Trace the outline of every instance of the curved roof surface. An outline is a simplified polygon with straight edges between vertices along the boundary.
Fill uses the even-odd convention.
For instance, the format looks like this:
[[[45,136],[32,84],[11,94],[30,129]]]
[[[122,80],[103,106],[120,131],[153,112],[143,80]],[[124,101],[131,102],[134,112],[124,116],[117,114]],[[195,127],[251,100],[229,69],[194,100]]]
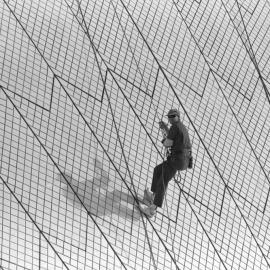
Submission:
[[[270,143],[269,139],[270,37],[270,6],[268,0],[252,1],[217,0],[213,1],[118,0],[104,1],[73,0],[19,1],[2,0],[0,4],[0,133],[0,269],[235,269],[270,269],[269,194]],[[158,122],[166,119],[166,114],[170,108],[177,108],[191,138],[194,161],[193,169],[178,173],[169,184],[164,205],[151,220],[138,211],[136,205],[145,188],[150,186],[154,167],[163,160],[164,154]]]

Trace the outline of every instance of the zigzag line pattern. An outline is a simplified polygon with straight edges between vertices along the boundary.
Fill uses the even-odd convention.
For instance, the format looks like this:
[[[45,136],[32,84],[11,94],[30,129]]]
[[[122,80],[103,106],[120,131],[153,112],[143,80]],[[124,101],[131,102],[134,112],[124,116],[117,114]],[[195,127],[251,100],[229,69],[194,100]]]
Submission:
[[[268,0],[252,1],[228,0],[202,1],[60,0],[33,1],[3,0],[0,4],[0,187],[0,269],[223,269],[270,269],[269,209],[270,133],[269,115],[270,57],[270,8]],[[178,108],[183,122],[188,128],[192,141],[195,168],[177,174],[174,180],[170,182],[164,205],[151,220],[138,211],[137,204],[145,188],[150,186],[154,168],[164,157],[158,123],[170,108]]]

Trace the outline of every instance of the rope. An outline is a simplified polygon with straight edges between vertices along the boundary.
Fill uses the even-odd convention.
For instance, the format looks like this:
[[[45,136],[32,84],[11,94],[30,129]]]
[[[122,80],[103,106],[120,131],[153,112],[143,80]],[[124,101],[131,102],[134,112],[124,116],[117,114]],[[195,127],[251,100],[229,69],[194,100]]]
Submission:
[[[171,230],[171,220],[166,197],[167,189],[165,186],[164,177],[164,166],[165,158],[167,157],[167,153],[165,149],[164,157],[163,157],[162,174],[162,181],[164,193],[164,202],[166,209],[167,215],[169,222],[168,227],[169,225],[169,230],[171,241],[172,249],[175,261],[176,261],[176,253],[174,249],[173,238],[173,234]]]

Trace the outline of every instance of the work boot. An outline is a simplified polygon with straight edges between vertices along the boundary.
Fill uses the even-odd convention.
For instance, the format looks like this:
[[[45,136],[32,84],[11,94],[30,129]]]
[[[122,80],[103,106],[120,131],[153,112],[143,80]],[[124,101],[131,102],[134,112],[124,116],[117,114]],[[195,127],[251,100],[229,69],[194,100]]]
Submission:
[[[153,204],[152,205],[144,207],[143,208],[140,204],[140,209],[144,214],[150,218],[151,218],[156,215],[157,209],[156,211],[157,206]]]
[[[150,192],[148,188],[146,190],[145,188],[144,195],[142,202],[146,205],[149,206],[153,204],[154,198],[154,194],[151,192]]]

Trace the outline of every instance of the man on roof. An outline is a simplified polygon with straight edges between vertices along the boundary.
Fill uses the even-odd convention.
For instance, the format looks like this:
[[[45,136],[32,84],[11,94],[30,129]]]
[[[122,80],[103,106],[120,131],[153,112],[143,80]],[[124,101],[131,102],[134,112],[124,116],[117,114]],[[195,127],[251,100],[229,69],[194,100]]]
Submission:
[[[190,140],[187,129],[180,120],[180,115],[178,109],[170,109],[167,115],[169,122],[171,125],[169,129],[162,120],[159,124],[161,129],[165,130],[167,135],[162,141],[164,147],[167,148],[169,154],[168,154],[166,159],[161,164],[157,165],[154,169],[151,187],[151,192],[147,188],[144,193],[143,203],[146,204],[146,207],[140,207],[141,211],[149,217],[153,217],[156,213],[157,207],[162,207],[163,202],[169,181],[173,178],[178,170],[182,171],[192,167],[192,162],[191,145]]]

